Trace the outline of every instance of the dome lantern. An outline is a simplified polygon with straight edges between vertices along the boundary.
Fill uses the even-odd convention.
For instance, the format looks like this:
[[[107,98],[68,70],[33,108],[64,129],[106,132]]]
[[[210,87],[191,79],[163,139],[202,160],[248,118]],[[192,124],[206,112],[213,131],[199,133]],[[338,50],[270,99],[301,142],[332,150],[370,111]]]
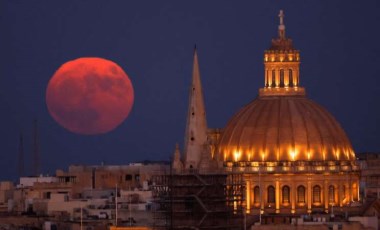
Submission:
[[[287,95],[305,95],[305,89],[300,87],[299,86],[299,71],[300,57],[299,50],[294,49],[291,39],[285,36],[284,14],[281,9],[279,15],[280,23],[278,27],[278,38],[272,39],[271,47],[265,51],[264,57],[265,73],[265,87],[259,90],[259,96]]]

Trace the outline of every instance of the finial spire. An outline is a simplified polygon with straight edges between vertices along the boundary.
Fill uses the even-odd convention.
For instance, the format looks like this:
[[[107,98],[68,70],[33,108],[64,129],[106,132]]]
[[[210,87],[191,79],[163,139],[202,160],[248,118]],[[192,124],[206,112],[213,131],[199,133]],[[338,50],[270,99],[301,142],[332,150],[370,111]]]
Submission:
[[[176,142],[174,156],[174,160],[180,160],[180,155],[179,144],[177,143]]]
[[[284,17],[285,16],[283,12],[283,10],[280,10],[278,17],[280,18],[280,23],[278,27],[279,37],[281,39],[285,39],[285,32]]]
[[[173,168],[176,172],[180,172],[183,168],[183,164],[180,158],[181,158],[181,156],[178,143],[177,142],[175,149],[173,158],[172,163],[172,170]]]
[[[283,22],[284,15],[283,10],[280,10],[279,15],[280,21],[280,25],[281,25],[285,24]]]

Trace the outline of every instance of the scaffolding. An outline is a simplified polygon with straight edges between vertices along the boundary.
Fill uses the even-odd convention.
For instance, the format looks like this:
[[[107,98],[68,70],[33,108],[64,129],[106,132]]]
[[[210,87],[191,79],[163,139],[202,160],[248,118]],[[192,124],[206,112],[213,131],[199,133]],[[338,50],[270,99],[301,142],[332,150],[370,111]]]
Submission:
[[[234,174],[200,174],[193,170],[184,173],[180,173],[165,175],[158,175],[153,178],[154,186],[153,192],[154,202],[154,224],[153,228],[157,230],[172,229],[197,229],[201,230],[212,229],[228,230],[239,229],[243,229],[243,191],[242,175]]]

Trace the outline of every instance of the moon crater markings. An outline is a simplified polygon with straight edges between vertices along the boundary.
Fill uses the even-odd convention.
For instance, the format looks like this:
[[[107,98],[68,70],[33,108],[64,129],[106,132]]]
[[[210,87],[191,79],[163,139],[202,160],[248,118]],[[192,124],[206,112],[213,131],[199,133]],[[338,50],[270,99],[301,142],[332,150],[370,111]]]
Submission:
[[[46,93],[46,101],[48,109],[52,117],[62,126],[71,132],[90,135],[106,133],[112,130],[122,123],[128,115],[132,107],[134,99],[134,93],[132,84],[126,73],[115,63],[106,59],[96,58],[81,58],[67,62],[60,67],[49,81]]]

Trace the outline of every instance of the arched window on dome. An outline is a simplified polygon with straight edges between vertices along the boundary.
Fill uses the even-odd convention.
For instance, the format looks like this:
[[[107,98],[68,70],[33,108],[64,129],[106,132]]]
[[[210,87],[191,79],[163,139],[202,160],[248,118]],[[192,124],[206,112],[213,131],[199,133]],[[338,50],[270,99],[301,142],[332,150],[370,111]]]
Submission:
[[[283,186],[282,189],[282,203],[286,203],[285,204],[290,202],[290,187],[288,186]]]
[[[313,203],[320,203],[321,201],[321,187],[319,185],[315,185],[313,188]]]
[[[329,186],[328,195],[329,199],[329,203],[335,203],[335,189],[333,185],[331,185]]]
[[[284,81],[284,71],[282,68],[280,71],[280,87],[284,87],[285,86]]]
[[[260,203],[260,188],[259,186],[255,186],[254,189],[254,203]]]
[[[269,191],[267,192],[268,198],[267,202],[270,203],[275,203],[275,190],[274,186],[269,186],[267,190]]]
[[[294,86],[293,81],[293,73],[292,69],[289,69],[289,87],[293,87]]]
[[[305,190],[306,190],[304,186],[303,185],[299,185],[301,186],[298,186],[297,191],[297,202],[300,203],[305,203]]]
[[[276,78],[275,74],[276,76],[275,71],[273,68],[272,73],[272,81],[271,85],[272,87],[276,87]]]

